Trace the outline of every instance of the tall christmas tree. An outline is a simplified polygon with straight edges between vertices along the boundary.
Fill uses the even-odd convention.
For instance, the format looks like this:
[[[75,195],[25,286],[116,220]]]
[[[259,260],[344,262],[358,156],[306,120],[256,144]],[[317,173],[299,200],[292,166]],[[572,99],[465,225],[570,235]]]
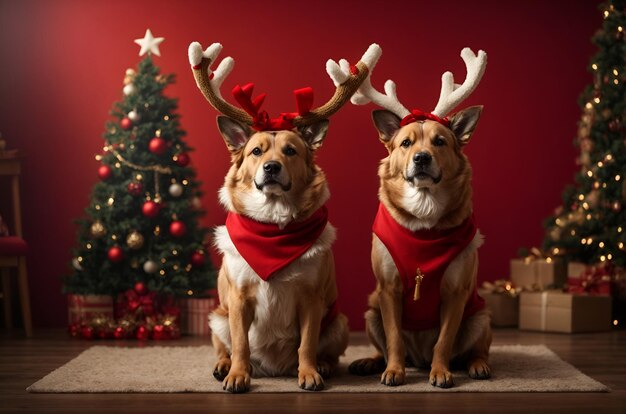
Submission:
[[[95,157],[100,163],[98,174],[100,181],[94,186],[90,204],[86,210],[88,218],[79,221],[78,247],[74,251],[73,274],[65,279],[65,289],[67,293],[114,295],[132,288],[139,282],[153,292],[186,297],[202,296],[214,283],[214,271],[203,246],[209,230],[199,227],[198,219],[201,214],[199,183],[196,179],[194,170],[189,166],[191,149],[183,140],[185,133],[181,128],[176,110],[177,100],[164,96],[163,89],[174,81],[174,75],[163,75],[153,63],[152,54],[160,56],[158,46],[164,38],[154,38],[148,29],[145,38],[134,41],[141,46],[140,56],[147,55],[139,64],[137,70],[128,69],[124,79],[123,100],[114,104],[112,112],[113,119],[106,124],[104,151]]]
[[[582,262],[590,265],[603,264],[618,268],[626,267],[626,56],[626,0],[610,0],[599,6],[604,18],[602,27],[592,39],[600,50],[591,60],[589,69],[593,75],[593,83],[585,89],[580,99],[582,111],[576,142],[580,149],[578,161],[581,170],[575,176],[576,185],[568,186],[563,193],[563,205],[557,208],[554,214],[545,221],[546,235],[543,246],[548,254],[565,257],[568,261]]]

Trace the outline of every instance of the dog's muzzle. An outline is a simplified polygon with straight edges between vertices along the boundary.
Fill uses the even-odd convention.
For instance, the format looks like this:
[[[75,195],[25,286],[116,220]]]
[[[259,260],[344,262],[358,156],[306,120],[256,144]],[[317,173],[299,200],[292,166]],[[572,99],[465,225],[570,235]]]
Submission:
[[[255,179],[254,181],[255,185],[258,190],[263,190],[267,186],[278,185],[284,191],[289,191],[291,187],[291,182],[283,183],[281,179],[282,164],[276,161],[267,161],[263,166],[263,177],[261,183],[258,183]]]
[[[438,184],[442,178],[442,172],[440,171],[437,173],[433,167],[433,159],[432,155],[426,152],[419,152],[413,155],[413,164],[407,175],[406,180],[412,183],[416,180],[423,180],[428,179],[432,180],[433,184]]]

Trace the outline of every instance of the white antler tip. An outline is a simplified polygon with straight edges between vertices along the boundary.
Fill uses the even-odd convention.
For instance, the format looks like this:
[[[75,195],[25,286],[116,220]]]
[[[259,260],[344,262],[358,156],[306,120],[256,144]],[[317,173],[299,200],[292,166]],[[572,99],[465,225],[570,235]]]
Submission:
[[[362,57],[361,60],[368,68],[370,72],[371,72],[377,63],[379,59],[382,54],[382,49],[378,44],[374,43],[369,46],[367,50]]]
[[[203,57],[207,58],[208,59],[212,62],[214,62],[221,51],[222,51],[223,47],[220,43],[212,43],[203,53]]]
[[[198,42],[191,42],[188,48],[188,53],[189,61],[192,66],[196,66],[200,64],[202,57],[203,52],[202,51],[202,47],[200,43]]]
[[[343,84],[350,76],[349,72],[345,73],[341,68],[339,64],[337,64],[333,59],[329,59],[326,64],[326,70],[331,79],[336,86]]]

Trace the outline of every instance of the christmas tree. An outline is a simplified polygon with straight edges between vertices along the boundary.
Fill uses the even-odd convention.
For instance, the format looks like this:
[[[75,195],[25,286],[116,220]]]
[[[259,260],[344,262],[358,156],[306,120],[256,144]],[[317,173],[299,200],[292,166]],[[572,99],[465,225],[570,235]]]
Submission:
[[[164,96],[163,89],[174,81],[174,75],[163,75],[153,63],[152,54],[160,56],[158,45],[164,38],[154,38],[148,29],[144,38],[135,40],[141,47],[140,56],[147,55],[139,64],[137,70],[128,69],[124,79],[123,100],[114,104],[112,112],[113,119],[106,124],[104,152],[95,157],[100,163],[98,170],[100,181],[94,186],[90,203],[86,210],[87,218],[79,221],[78,247],[74,251],[73,274],[65,279],[65,291],[74,294],[114,295],[132,288],[138,283],[153,292],[186,297],[201,297],[214,285],[215,273],[203,246],[209,230],[199,227],[198,219],[201,214],[199,183],[196,179],[194,170],[189,166],[191,149],[183,140],[185,133],[181,128],[176,110],[177,100]]]
[[[600,50],[591,60],[589,69],[593,75],[593,83],[585,89],[580,99],[582,114],[579,124],[578,135],[575,141],[580,150],[578,161],[580,169],[575,178],[576,184],[566,188],[563,193],[563,205],[557,208],[554,214],[546,220],[546,235],[543,246],[548,254],[564,257],[568,261],[582,262],[589,265],[603,264],[615,268],[624,268],[626,264],[626,66],[626,0],[611,0],[599,6],[604,18],[602,27],[594,36],[592,40]]]

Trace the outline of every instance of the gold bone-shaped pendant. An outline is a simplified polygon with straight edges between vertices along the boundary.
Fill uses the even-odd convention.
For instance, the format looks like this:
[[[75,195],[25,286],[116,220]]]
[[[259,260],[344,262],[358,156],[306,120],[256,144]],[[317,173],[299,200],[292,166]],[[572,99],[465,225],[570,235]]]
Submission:
[[[416,282],[414,293],[414,298],[413,296],[414,301],[416,301],[420,299],[420,287],[424,277],[424,275],[418,267],[417,272],[415,279],[415,284]]]

